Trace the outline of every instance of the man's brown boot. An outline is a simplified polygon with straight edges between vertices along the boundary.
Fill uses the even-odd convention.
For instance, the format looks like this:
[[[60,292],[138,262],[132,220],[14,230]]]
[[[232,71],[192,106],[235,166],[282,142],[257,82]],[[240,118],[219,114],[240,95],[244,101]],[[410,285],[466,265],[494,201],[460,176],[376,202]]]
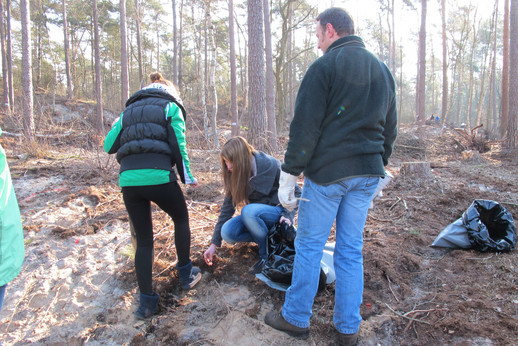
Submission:
[[[272,311],[267,313],[264,320],[266,324],[267,324],[273,328],[286,333],[291,336],[302,339],[307,339],[309,336],[309,328],[301,328],[291,324],[286,321],[283,317],[281,312],[276,311]]]
[[[357,345],[358,339],[358,332],[357,332],[353,334],[347,334],[339,333],[338,340],[338,345],[343,346],[353,346]]]

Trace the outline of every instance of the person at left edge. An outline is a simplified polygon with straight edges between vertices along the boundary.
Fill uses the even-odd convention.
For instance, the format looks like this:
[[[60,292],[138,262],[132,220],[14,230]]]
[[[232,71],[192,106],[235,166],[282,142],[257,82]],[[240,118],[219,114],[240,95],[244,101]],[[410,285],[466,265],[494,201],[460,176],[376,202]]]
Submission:
[[[127,100],[125,109],[119,118],[113,125],[104,142],[104,150],[110,154],[117,154],[117,160],[120,164],[119,184],[121,188],[125,205],[136,236],[135,268],[140,292],[140,304],[135,313],[137,318],[145,319],[157,312],[159,296],[152,290],[153,234],[151,210],[151,201],[172,217],[175,227],[175,243],[178,260],[177,267],[181,289],[191,289],[202,278],[199,268],[193,266],[190,257],[190,231],[187,207],[183,193],[178,183],[173,165],[177,167],[178,174],[183,183],[197,186],[198,182],[192,175],[186,148],[185,127],[186,112],[173,84],[162,77],[160,73],[154,73],[150,75],[151,84],[138,91]]]
[[[19,208],[14,190],[5,152],[0,144],[0,311],[2,308],[7,285],[20,273],[24,259],[24,245],[23,230]],[[2,131],[0,127],[0,136]]]

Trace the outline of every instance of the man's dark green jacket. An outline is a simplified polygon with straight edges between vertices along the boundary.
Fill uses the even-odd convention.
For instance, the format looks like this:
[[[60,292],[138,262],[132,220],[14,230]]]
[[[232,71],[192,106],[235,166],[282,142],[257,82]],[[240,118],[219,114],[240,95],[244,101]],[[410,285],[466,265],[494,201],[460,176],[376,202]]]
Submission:
[[[302,173],[316,183],[326,185],[348,178],[362,176],[384,176],[384,166],[388,164],[397,132],[397,117],[395,87],[394,79],[387,66],[366,49],[361,38],[351,35],[339,39],[332,43],[323,56],[317,59],[309,68],[304,77],[298,92],[293,119],[290,128],[290,137],[282,170],[293,175]]]

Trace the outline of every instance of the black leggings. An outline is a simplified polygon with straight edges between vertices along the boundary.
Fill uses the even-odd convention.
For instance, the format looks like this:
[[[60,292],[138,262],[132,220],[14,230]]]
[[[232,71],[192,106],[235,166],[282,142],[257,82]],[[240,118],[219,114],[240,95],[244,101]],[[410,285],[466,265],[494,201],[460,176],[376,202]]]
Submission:
[[[175,244],[178,260],[178,266],[182,266],[187,265],[190,261],[190,233],[188,213],[183,193],[178,183],[175,181],[169,183],[160,185],[140,186],[122,187],[122,191],[124,202],[135,231],[137,246],[135,256],[135,266],[138,284],[141,293],[145,294],[152,295],[153,237],[151,202],[156,204],[172,218],[175,228]]]

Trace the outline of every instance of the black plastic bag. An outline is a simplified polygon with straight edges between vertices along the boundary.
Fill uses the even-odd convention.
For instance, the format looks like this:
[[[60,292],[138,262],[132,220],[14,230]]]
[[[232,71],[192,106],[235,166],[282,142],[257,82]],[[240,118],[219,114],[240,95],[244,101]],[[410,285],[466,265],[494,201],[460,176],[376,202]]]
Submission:
[[[267,241],[268,256],[262,271],[261,273],[270,280],[277,283],[284,284],[289,286],[291,283],[295,253],[294,241],[296,234],[296,230],[293,226],[284,222],[282,223],[276,223],[269,231]],[[325,274],[321,267],[319,282],[319,290],[325,286],[326,280]]]
[[[504,252],[514,250],[516,246],[516,230],[513,216],[502,206],[496,202],[489,200],[474,200],[470,207],[462,214],[462,221],[468,232],[468,237],[473,248],[483,252],[490,251]]]

